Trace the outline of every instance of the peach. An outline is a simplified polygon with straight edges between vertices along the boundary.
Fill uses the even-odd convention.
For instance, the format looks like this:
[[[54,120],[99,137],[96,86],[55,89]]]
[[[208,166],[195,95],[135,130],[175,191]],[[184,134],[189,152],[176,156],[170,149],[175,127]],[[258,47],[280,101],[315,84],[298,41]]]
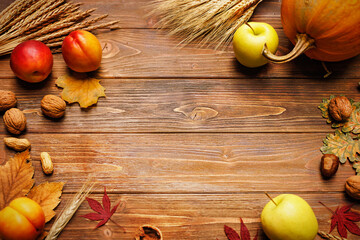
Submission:
[[[53,62],[53,58],[52,54],[50,50],[44,43],[34,40],[30,40],[22,43],[15,47],[11,54],[10,61],[10,67],[17,77],[25,81],[32,83],[40,82],[46,79],[52,70]]]
[[[89,72],[94,71],[99,68],[101,62],[102,54],[102,49],[100,43],[96,37],[91,33],[87,31],[82,30],[78,30],[70,33],[64,40],[62,46],[62,54],[65,61],[68,67],[73,70],[77,72]]]
[[[43,230],[45,223],[45,218],[43,210],[39,204],[31,199],[24,197],[20,197],[22,198],[17,198],[10,202],[9,206],[6,207],[0,211],[0,238],[4,240],[35,240]]]

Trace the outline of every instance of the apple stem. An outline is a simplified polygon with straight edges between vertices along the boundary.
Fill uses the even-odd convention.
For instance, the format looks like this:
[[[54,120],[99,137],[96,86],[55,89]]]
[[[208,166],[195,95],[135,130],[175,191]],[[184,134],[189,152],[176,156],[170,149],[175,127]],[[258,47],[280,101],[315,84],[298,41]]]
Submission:
[[[254,30],[248,22],[244,23],[250,28],[251,28],[251,29],[255,35],[255,31]]]
[[[315,48],[315,40],[311,38],[306,34],[297,34],[296,37],[296,43],[293,49],[290,53],[287,54],[282,56],[278,56],[274,54],[270,51],[265,43],[263,48],[262,55],[270,61],[276,63],[283,63],[288,62],[294,59],[309,49],[314,48]]]
[[[277,207],[278,205],[267,192],[265,192],[266,195]]]
[[[320,201],[318,202],[325,207],[327,209],[333,214],[334,214],[334,211],[328,207],[323,203]]]

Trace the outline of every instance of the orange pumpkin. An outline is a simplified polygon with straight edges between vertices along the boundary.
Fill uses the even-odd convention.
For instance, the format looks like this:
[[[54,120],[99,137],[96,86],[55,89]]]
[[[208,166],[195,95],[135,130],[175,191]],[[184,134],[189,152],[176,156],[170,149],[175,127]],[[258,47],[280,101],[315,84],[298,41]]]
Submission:
[[[286,35],[295,46],[293,51],[287,55],[283,56],[270,56],[270,60],[277,62],[284,62],[292,60],[303,52],[310,58],[322,61],[341,61],[355,56],[360,54],[360,0],[282,0],[281,13],[281,18],[284,31]],[[266,57],[266,48],[263,53]]]

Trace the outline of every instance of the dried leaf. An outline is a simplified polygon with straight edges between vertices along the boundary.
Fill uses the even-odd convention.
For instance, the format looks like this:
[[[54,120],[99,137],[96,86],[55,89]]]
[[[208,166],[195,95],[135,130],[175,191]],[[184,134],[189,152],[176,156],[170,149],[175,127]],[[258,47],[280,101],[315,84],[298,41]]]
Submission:
[[[331,227],[329,233],[336,227],[338,232],[341,237],[346,238],[347,236],[347,230],[352,233],[360,236],[360,228],[353,222],[357,222],[360,221],[360,214],[355,212],[350,211],[352,206],[353,205],[347,205],[340,208],[338,207],[333,214],[331,222]]]
[[[348,158],[351,162],[352,162],[360,160],[358,153],[360,153],[360,147],[359,140],[354,140],[349,133],[343,133],[338,130],[336,130],[334,134],[328,134],[326,138],[326,139],[323,140],[324,144],[320,149],[323,154],[333,154],[339,157],[341,163],[345,163]]]
[[[354,163],[353,166],[354,170],[355,168],[356,174],[356,175],[360,175],[360,163]]]
[[[61,95],[62,99],[70,103],[78,102],[81,108],[86,108],[92,105],[97,103],[99,97],[105,97],[105,88],[99,84],[100,80],[93,78],[88,77],[87,75],[81,74],[73,74],[72,76],[66,75],[59,77],[56,81],[56,86],[63,88],[63,91]]]
[[[226,225],[224,225],[224,230],[226,237],[227,235],[228,240],[251,240],[250,238],[250,234],[248,229],[241,218],[240,219],[241,223],[240,228],[240,237],[239,235],[235,230],[230,227]],[[257,240],[258,236],[258,234],[257,232],[253,240]]]
[[[97,201],[95,199],[89,198],[87,196],[86,201],[87,199],[89,206],[97,213],[89,213],[82,216],[81,217],[87,218],[94,221],[98,221],[101,220],[97,225],[95,228],[97,228],[107,223],[107,222],[115,212],[116,210],[119,205],[119,203],[116,205],[110,210],[111,206],[110,200],[106,192],[106,188],[104,188],[104,195],[102,200],[103,206]]]
[[[60,203],[60,199],[62,192],[62,191],[64,184],[63,182],[47,182],[39,185],[33,188],[29,193],[27,197],[28,197],[32,199],[38,203],[42,208],[45,214],[45,222],[49,221],[55,216],[55,212],[52,210]]]
[[[224,225],[224,230],[226,237],[227,235],[228,240],[241,240],[239,235],[235,230],[230,227],[229,227],[226,225]]]
[[[0,167],[0,210],[7,206],[12,200],[18,197],[22,197],[26,196],[34,184],[33,176],[34,172],[31,162],[26,161],[30,159],[29,151],[28,150],[17,154],[12,158],[4,165]]]
[[[331,98],[332,99],[336,96],[332,95],[328,98],[330,99],[323,98],[322,103],[317,107],[321,110],[322,114],[322,117],[326,119],[326,122],[330,124],[331,122],[335,122],[334,121],[329,113],[328,108]]]
[[[344,132],[351,132],[355,134],[359,134],[360,132],[360,109],[353,106],[353,110],[350,116],[350,118],[346,120],[346,122],[340,125],[336,124],[332,124],[336,127],[338,127],[342,126],[342,129],[340,129]]]

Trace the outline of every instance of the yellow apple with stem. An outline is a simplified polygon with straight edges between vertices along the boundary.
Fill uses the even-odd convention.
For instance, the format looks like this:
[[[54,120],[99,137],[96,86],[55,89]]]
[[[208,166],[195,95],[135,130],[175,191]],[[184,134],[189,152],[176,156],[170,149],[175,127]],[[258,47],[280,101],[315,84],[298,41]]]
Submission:
[[[265,206],[261,214],[261,223],[264,231],[270,240],[312,240],[316,237],[318,229],[318,223],[315,215],[309,204],[302,198],[293,194],[282,194],[272,199],[268,196],[271,200]]]
[[[279,41],[278,35],[272,26],[266,23],[258,22],[249,22],[239,27],[235,33],[233,39],[233,48],[236,57],[239,62],[244,66],[252,68],[261,66],[266,64],[268,61],[262,54],[263,48],[265,44],[272,53],[275,53],[277,49]]]

